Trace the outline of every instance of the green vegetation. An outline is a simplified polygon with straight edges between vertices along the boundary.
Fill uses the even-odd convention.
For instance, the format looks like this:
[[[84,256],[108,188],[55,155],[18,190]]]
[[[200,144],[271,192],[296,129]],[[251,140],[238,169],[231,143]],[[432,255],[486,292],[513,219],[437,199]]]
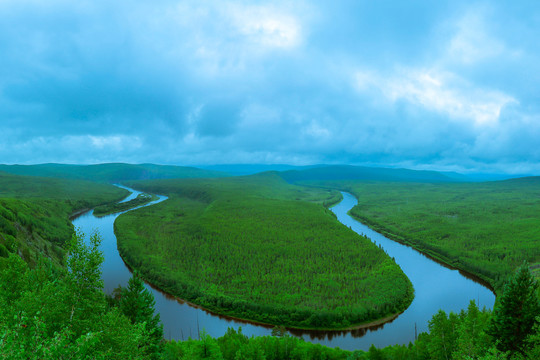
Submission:
[[[217,359],[222,360],[229,359],[234,360],[238,359],[269,360],[296,359],[358,359],[353,353],[339,349],[333,349],[317,344],[313,344],[286,334],[280,337],[272,336],[254,337],[250,338],[243,334],[241,327],[238,331],[229,328],[225,335],[217,339],[212,338],[206,334],[202,333],[199,340],[190,339],[186,341],[171,341],[165,345],[163,358],[168,360],[193,359]],[[365,354],[360,351],[355,354]]]
[[[127,183],[145,192],[165,194],[170,198],[165,202],[121,215],[115,223],[119,251],[128,264],[141,272],[144,277],[166,291],[216,312],[259,322],[305,328],[345,328],[385,317],[403,311],[413,299],[412,285],[395,262],[368,239],[360,236],[338,222],[332,212],[324,207],[337,202],[342,197],[337,191],[308,188],[289,185],[273,173],[246,177],[199,180],[159,180]]]
[[[174,178],[198,178],[221,177],[228,175],[222,172],[210,170],[204,170],[192,167],[187,167],[147,164],[142,164],[106,163],[108,164],[85,165],[48,164],[32,165],[0,165],[0,171],[13,174],[47,177],[87,180],[101,182],[116,183],[128,180]]]
[[[44,164],[40,165],[0,165],[0,257],[5,257],[10,252],[16,252],[33,267],[41,256],[50,257],[56,265],[60,265],[65,255],[64,246],[73,233],[73,227],[69,220],[72,216],[100,205],[106,205],[95,210],[99,214],[104,215],[147,203],[148,199],[142,197],[132,202],[120,205],[107,205],[117,201],[128,195],[128,191],[106,184],[100,184],[95,182],[117,182],[129,179],[142,179],[192,177],[207,177],[224,176],[219,172],[188,167],[166,166],[147,164],[137,165],[121,164],[79,165]]]
[[[249,338],[233,328],[216,340],[202,332],[198,340],[164,342],[158,316],[154,316],[154,301],[137,274],[112,297],[103,295],[100,267],[103,257],[98,248],[100,239],[95,233],[87,246],[66,219],[74,212],[125,197],[126,191],[109,185],[86,182],[0,174],[0,358],[19,359],[337,359],[538,359],[540,355],[540,311],[538,284],[534,278],[540,271],[537,241],[539,178],[531,178],[489,183],[461,184],[334,182],[333,187],[351,191],[360,199],[357,216],[374,227],[389,223],[382,230],[390,236],[413,245],[452,264],[473,271],[499,286],[500,295],[493,312],[478,309],[474,302],[458,314],[439,311],[429,323],[429,333],[422,333],[413,344],[350,352],[305,342],[280,330],[271,336]],[[179,290],[193,290],[197,301],[229,305],[228,311],[249,315],[256,311],[280,324],[295,316],[310,315],[304,325],[319,327],[327,321],[341,327],[340,320],[375,306],[370,315],[390,310],[396,303],[386,305],[380,298],[398,293],[400,284],[410,285],[396,266],[374,246],[338,224],[325,207],[340,201],[338,191],[288,185],[272,174],[246,177],[208,180],[164,180],[132,183],[145,191],[170,194],[170,201],[122,215],[119,219],[127,229],[127,243],[135,249],[151,253],[148,260],[135,251],[136,260],[147,276],[168,290],[175,288],[177,279],[188,279]],[[533,264],[521,266],[505,287],[504,280],[526,258]],[[381,291],[361,305],[354,294],[371,295]],[[309,312],[309,306],[328,307],[330,311]],[[384,287],[383,280],[393,279],[391,291]],[[173,263],[164,254],[173,248]],[[339,307],[339,300],[350,299],[351,303]],[[182,274],[180,266],[186,265],[188,273]],[[178,278],[165,277],[173,272]],[[402,291],[408,297],[409,286]],[[143,239],[154,231],[156,236]]]
[[[177,341],[171,341],[165,345],[163,358],[171,360],[206,359],[234,360],[239,359],[261,359],[270,360],[293,359],[303,360],[314,359],[356,360],[393,360],[397,359],[410,360],[425,360],[438,359],[442,360],[461,359],[493,359],[488,356],[492,352],[502,354],[494,347],[493,340],[484,331],[489,322],[490,313],[484,310],[480,311],[472,301],[469,308],[459,314],[440,312],[434,316],[429,325],[431,333],[421,333],[418,340],[414,344],[389,346],[379,350],[373,346],[367,351],[345,351],[338,348],[333,349],[317,344],[313,344],[286,334],[279,337],[274,336],[248,337],[242,334],[240,328],[238,332],[230,328],[224,336],[214,339],[203,333],[199,340]],[[498,357],[495,359],[507,359],[507,357]]]
[[[55,267],[45,258],[32,269],[15,254],[11,254],[6,258],[0,258],[0,357],[7,359],[139,359],[158,358],[164,340],[155,338],[154,334],[160,330],[155,324],[141,319],[133,319],[120,307],[109,306],[103,293],[100,266],[104,258],[98,248],[101,240],[96,234],[90,237],[90,245],[85,245],[82,234],[74,235],[70,243],[67,267]],[[135,296],[134,302],[150,305],[144,299],[139,299]],[[145,313],[154,313],[151,307],[141,311]],[[129,289],[125,289],[124,294],[134,293]]]
[[[529,314],[525,317],[529,323],[525,328],[519,313],[520,309],[507,305],[533,303],[527,307],[538,306],[538,298],[530,298],[538,286],[535,282],[526,265],[518,270],[505,288],[502,297],[509,299],[506,305],[502,301],[496,305],[493,316],[489,310],[479,309],[474,301],[470,302],[469,307],[458,314],[452,312],[448,314],[441,310],[429,320],[429,333],[421,333],[416,341],[406,346],[400,345],[390,346],[380,349],[371,346],[368,352],[360,351],[350,352],[307,343],[302,340],[285,335],[281,337],[270,336],[249,338],[241,334],[241,329],[237,332],[231,329],[222,337],[214,339],[204,334],[197,340],[170,342],[165,345],[164,359],[221,359],[225,360],[246,359],[264,359],[268,360],[289,359],[333,359],[394,360],[398,359],[409,360],[492,360],[499,359],[528,360],[537,359],[540,352],[540,315],[538,308],[534,311],[536,319]],[[504,319],[505,332],[494,332],[490,330],[499,323],[499,314],[512,311],[514,315]]]
[[[358,199],[358,205],[351,210],[351,215],[360,221],[390,238],[412,246],[446,263],[474,274],[487,281],[498,291],[509,275],[524,261],[528,261],[536,271],[540,258],[540,250],[539,246],[540,230],[538,223],[540,216],[540,178],[536,177],[484,183],[420,183],[360,182],[347,181],[339,182],[325,182],[325,186],[342,189],[353,193]]]
[[[130,281],[127,288],[118,290],[116,299],[107,299],[103,293],[100,268],[103,257],[99,250],[100,238],[95,234],[91,236],[89,245],[85,245],[82,234],[77,234],[71,239],[66,269],[53,266],[45,259],[32,269],[15,254],[8,254],[8,258],[0,258],[0,357],[11,359],[195,359],[252,360],[311,359],[334,359],[338,360],[367,359],[449,360],[454,359],[537,359],[540,352],[540,315],[524,333],[520,323],[509,319],[506,333],[494,333],[487,330],[498,323],[497,314],[504,313],[507,306],[501,301],[494,310],[494,316],[488,311],[478,309],[473,300],[467,310],[456,314],[439,311],[429,323],[430,333],[421,333],[415,343],[407,346],[399,345],[378,349],[372,346],[368,352],[333,349],[292,337],[278,329],[270,336],[248,338],[240,330],[229,329],[224,336],[214,339],[203,332],[197,340],[165,342],[161,337],[162,329],[157,323],[158,317],[154,316],[154,301],[136,274]],[[526,266],[519,270],[504,291],[502,297],[509,299],[512,304],[527,303],[538,286]],[[498,350],[502,340],[519,332],[521,338],[516,343],[521,351]]]
[[[139,206],[142,206],[147,204],[160,198],[156,195],[144,194],[140,194],[135,198],[125,202],[117,203],[113,203],[99,206],[95,208],[93,214],[97,217],[102,217],[107,215],[121,212],[129,210]]]
[[[128,288],[118,290],[119,297],[108,300],[103,293],[100,268],[103,257],[99,249],[100,237],[92,234],[89,245],[84,244],[82,234],[74,235],[69,246],[69,257],[65,268],[54,267],[46,258],[32,269],[15,254],[10,253],[7,258],[0,258],[0,357],[8,359],[175,359],[272,360],[291,359],[382,360],[407,359],[411,360],[494,359],[537,359],[540,352],[540,318],[538,314],[531,327],[524,328],[511,317],[507,322],[506,333],[488,331],[499,322],[497,314],[506,313],[507,305],[501,301],[494,310],[494,316],[488,311],[478,309],[473,300],[467,310],[456,314],[439,311],[429,323],[430,333],[421,333],[415,343],[407,346],[399,345],[378,349],[373,346],[367,351],[344,351],[306,342],[302,339],[295,338],[278,329],[270,336],[247,338],[240,330],[229,329],[224,336],[214,339],[203,333],[195,340],[165,342],[161,337],[162,329],[157,323],[158,317],[154,316],[154,301],[136,274],[130,281]],[[537,286],[526,266],[519,270],[504,291],[502,297],[511,300],[508,304],[528,303]],[[503,340],[519,333],[518,351],[498,350]]]
[[[523,356],[531,345],[525,341],[531,333],[536,321],[536,317],[540,315],[540,302],[537,295],[538,285],[529,271],[528,266],[522,265],[518,270],[515,276],[506,284],[502,295],[498,300],[498,306],[495,308],[490,328],[487,330],[491,335],[499,340],[497,346],[499,350],[513,354],[519,353]]]
[[[41,255],[51,258],[56,264],[61,264],[65,255],[65,246],[73,234],[73,226],[69,219],[77,210],[89,209],[97,205],[119,200],[128,195],[128,191],[110,185],[81,181],[22,176],[0,173],[0,255],[5,257],[8,252],[18,253],[22,258],[33,266]]]

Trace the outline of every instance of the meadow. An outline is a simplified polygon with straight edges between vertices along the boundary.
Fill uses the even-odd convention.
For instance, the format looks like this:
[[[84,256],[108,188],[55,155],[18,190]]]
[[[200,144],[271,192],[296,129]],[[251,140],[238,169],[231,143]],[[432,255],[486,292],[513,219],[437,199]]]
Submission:
[[[414,298],[412,285],[396,263],[368,239],[343,226],[327,208],[341,199],[339,192],[290,185],[273,173],[250,176],[218,179],[133,181],[126,184],[142,191],[167,195],[169,200],[153,206],[140,209],[121,215],[115,223],[119,251],[128,264],[141,272],[146,279],[168,292],[218,313],[269,324],[276,324],[302,328],[345,328],[402,312]]]

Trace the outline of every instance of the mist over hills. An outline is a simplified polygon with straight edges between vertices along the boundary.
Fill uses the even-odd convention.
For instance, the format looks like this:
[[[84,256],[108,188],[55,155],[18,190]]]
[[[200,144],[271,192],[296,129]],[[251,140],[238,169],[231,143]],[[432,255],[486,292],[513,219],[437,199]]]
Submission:
[[[395,181],[424,182],[447,182],[466,181],[466,179],[461,179],[456,176],[449,176],[439,172],[433,171],[401,169],[366,167],[341,165],[343,166],[330,166],[320,167],[302,170],[289,170],[280,174],[286,181],[291,182],[319,180],[317,181],[336,180],[355,180],[378,181]]]
[[[18,175],[73,179],[112,183],[117,183],[129,180],[143,180],[177,178],[207,178],[251,175],[270,171],[274,172],[288,182],[311,181],[348,180],[409,182],[470,182],[503,180],[520,177],[502,174],[462,174],[454,172],[442,172],[430,170],[416,170],[400,168],[374,167],[346,165],[327,165],[323,164],[300,166],[284,164],[232,164],[202,165],[198,167],[193,167],[170,165],[144,164],[110,163],[87,165],[80,165],[50,163],[31,165],[10,165],[0,164],[0,172]]]
[[[27,165],[0,165],[0,171],[13,174],[21,175],[75,179],[79,179],[113,183],[129,180],[144,180],[170,178],[204,178],[228,176],[227,173],[211,170],[204,170],[199,168],[167,165],[141,164],[110,163],[91,165],[78,165],[56,164],[53,163],[49,164]]]

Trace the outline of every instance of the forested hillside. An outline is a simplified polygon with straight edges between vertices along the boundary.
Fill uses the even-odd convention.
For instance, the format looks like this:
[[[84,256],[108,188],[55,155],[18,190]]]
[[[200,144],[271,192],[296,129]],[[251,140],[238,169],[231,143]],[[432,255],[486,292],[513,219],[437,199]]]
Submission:
[[[118,289],[111,298],[103,294],[100,268],[103,258],[99,249],[100,237],[94,234],[86,246],[81,234],[77,234],[69,243],[70,256],[67,260],[65,268],[50,266],[47,261],[40,262],[32,270],[14,253],[0,259],[0,357],[8,359],[144,359],[185,360],[208,359],[235,360],[329,359],[342,360],[403,360],[497,359],[530,360],[540,357],[540,317],[535,318],[540,309],[536,292],[538,285],[532,280],[527,266],[519,269],[507,285],[493,314],[488,311],[478,309],[473,300],[465,312],[447,314],[442,311],[434,315],[429,324],[430,333],[421,333],[414,344],[390,346],[379,350],[373,346],[367,351],[345,351],[310,343],[291,336],[282,328],[275,328],[272,336],[247,338],[240,330],[229,329],[224,336],[214,339],[201,331],[195,340],[164,342],[158,316],[153,315],[154,303],[152,296],[143,286],[137,274],[130,280],[127,288]]]
[[[164,341],[159,319],[154,315],[152,298],[136,274],[126,287],[107,297],[102,291],[100,266],[103,258],[99,249],[99,235],[94,235],[86,246],[80,235],[74,236],[68,217],[75,211],[118,200],[126,196],[126,191],[110,185],[81,181],[0,174],[0,357],[12,359],[325,359],[534,359],[540,358],[540,308],[537,282],[530,276],[538,271],[537,220],[538,177],[480,184],[356,182],[318,184],[351,191],[361,200],[352,213],[375,228],[382,222],[393,227],[379,227],[386,234],[412,244],[456,266],[474,264],[484,271],[492,271],[500,296],[493,312],[478,309],[474,303],[459,314],[438,312],[429,323],[429,333],[421,333],[413,344],[352,352],[315,345],[289,335],[284,328],[276,328],[273,336],[250,338],[232,329],[216,340],[202,333],[187,341]],[[225,305],[244,316],[261,315],[264,320],[286,323],[292,318],[303,320],[302,327],[343,326],[345,316],[379,316],[399,309],[400,303],[386,301],[402,293],[402,300],[411,294],[398,268],[375,247],[336,223],[331,213],[324,208],[340,200],[338,191],[288,185],[273,174],[215,180],[157,180],[130,184],[148,191],[170,195],[170,201],[120,217],[118,232],[124,231],[130,255],[146,276],[173,293],[176,285],[206,306]],[[369,288],[381,296],[354,298],[355,292],[366,294]],[[524,258],[531,262],[519,268],[511,280],[505,281]],[[318,309],[325,305],[337,311],[309,312],[309,305]],[[284,295],[272,290],[280,288],[300,296]],[[337,305],[341,298],[352,300],[344,306]],[[356,305],[376,309],[366,312]],[[252,306],[263,298],[267,304]],[[281,305],[293,303],[294,310]],[[185,264],[190,272],[179,271]],[[181,282],[194,277],[196,282]],[[378,287],[382,283],[392,287]]]
[[[73,234],[73,226],[69,219],[72,214],[77,211],[91,208],[95,206],[119,200],[129,194],[126,190],[110,185],[77,180],[55,179],[30,176],[22,176],[0,173],[0,255],[6,256],[8,252],[16,253],[33,266],[40,256],[50,257],[57,264],[62,263],[65,253],[65,246]]]
[[[127,180],[154,179],[173,178],[194,178],[217,177],[227,176],[227,173],[211,170],[204,170],[199,168],[178,166],[145,164],[105,163],[107,164],[84,165],[50,164],[28,165],[0,165],[0,171],[21,175],[87,180],[99,182],[117,183]]]
[[[402,311],[409,305],[413,297],[412,285],[395,262],[368,239],[360,236],[338,222],[332,213],[322,205],[333,204],[341,198],[338,192],[289,185],[276,175],[264,174],[246,177],[199,180],[163,180],[128,182],[132,186],[143,191],[168,195],[170,199],[160,204],[121,215],[114,224],[120,252],[126,262],[139,271],[149,280],[168,292],[217,312],[266,323],[305,328],[346,328],[393,315]]]

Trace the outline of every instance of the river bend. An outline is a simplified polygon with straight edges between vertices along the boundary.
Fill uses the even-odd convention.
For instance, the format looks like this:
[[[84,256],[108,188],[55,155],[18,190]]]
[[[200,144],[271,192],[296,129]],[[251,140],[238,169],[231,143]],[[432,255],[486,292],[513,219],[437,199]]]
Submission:
[[[459,271],[451,269],[432,260],[414,249],[391,240],[353,219],[347,213],[358,201],[350,194],[342,192],[343,200],[331,209],[336,215],[339,221],[356,232],[367,236],[396,260],[413,284],[415,291],[415,298],[409,308],[391,322],[370,328],[347,331],[291,331],[294,335],[303,337],[307,341],[349,350],[368,350],[371,344],[380,347],[397,344],[407,344],[415,339],[415,332],[427,331],[428,322],[439,309],[457,312],[467,308],[470,300],[474,299],[482,307],[492,308],[495,300],[494,294],[486,287],[462,275]],[[216,315],[186,303],[151,287],[146,285],[156,299],[156,309],[164,326],[164,336],[169,339],[179,339],[196,338],[203,330],[213,337],[223,336],[228,327],[237,328],[241,326],[243,333],[249,336],[271,335],[271,328],[247,323]],[[119,285],[126,286],[131,275],[130,271],[118,253],[116,239],[113,228],[114,221],[121,213],[96,218],[92,210],[72,220],[74,225],[88,236],[95,231],[99,232],[103,239],[101,246],[105,259],[102,267],[105,290],[108,294]],[[133,193],[125,201],[135,198],[140,192],[121,186]],[[167,199],[164,195],[157,200],[144,206],[150,206]]]

